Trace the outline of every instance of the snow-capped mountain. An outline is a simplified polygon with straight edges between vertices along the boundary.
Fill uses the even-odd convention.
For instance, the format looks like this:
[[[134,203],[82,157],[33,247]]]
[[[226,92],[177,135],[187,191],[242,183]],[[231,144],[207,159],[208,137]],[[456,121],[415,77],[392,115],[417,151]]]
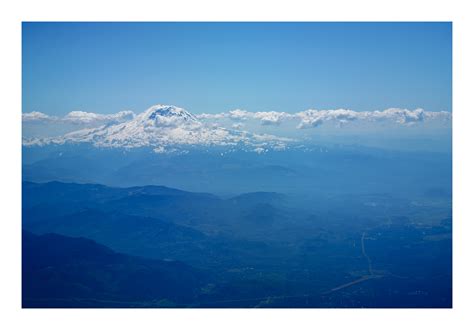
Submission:
[[[121,147],[126,148],[153,147],[156,152],[165,152],[184,145],[221,146],[235,146],[239,145],[251,148],[257,152],[261,152],[270,149],[284,149],[291,140],[266,134],[255,134],[245,131],[225,129],[214,124],[207,124],[200,121],[192,114],[181,108],[169,105],[155,105],[128,121],[122,123],[78,130],[59,137],[25,140],[23,145],[35,145],[77,143],[90,143],[97,147]]]

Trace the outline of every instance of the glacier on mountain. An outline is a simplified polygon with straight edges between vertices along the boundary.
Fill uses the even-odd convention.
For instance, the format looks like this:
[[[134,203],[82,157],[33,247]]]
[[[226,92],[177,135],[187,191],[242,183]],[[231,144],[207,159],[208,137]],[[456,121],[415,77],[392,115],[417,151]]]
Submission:
[[[254,134],[244,130],[228,129],[212,124],[202,122],[195,116],[181,108],[169,105],[156,105],[135,116],[130,120],[122,123],[105,125],[94,128],[87,128],[71,132],[58,137],[26,139],[23,142],[24,146],[54,144],[77,143],[90,143],[97,147],[121,147],[126,148],[153,147],[155,151],[160,153],[173,150],[175,146],[186,145],[213,146],[235,146],[240,145],[249,147],[257,152],[269,149],[281,150],[292,139],[266,134]]]

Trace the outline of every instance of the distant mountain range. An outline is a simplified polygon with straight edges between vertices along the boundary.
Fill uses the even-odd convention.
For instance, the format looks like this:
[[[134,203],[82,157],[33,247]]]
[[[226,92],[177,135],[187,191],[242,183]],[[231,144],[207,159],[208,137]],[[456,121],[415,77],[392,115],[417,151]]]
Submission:
[[[323,195],[342,191],[364,193],[391,193],[405,195],[413,193],[423,194],[425,190],[439,187],[450,186],[451,178],[451,153],[409,152],[390,151],[358,146],[314,146],[310,148],[294,148],[283,151],[270,150],[262,154],[238,149],[231,151],[225,147],[190,147],[186,152],[168,153],[157,153],[148,147],[127,149],[115,148],[97,148],[89,144],[72,144],[54,145],[23,147],[23,179],[27,181],[42,182],[54,181],[104,184],[110,186],[125,186],[164,185],[190,191],[196,191],[223,194],[235,194],[259,191],[271,191],[285,193],[309,193]]]
[[[122,188],[115,188],[99,185],[52,182],[40,184],[28,182],[23,182],[23,228],[36,233],[56,233],[71,236],[85,236],[107,245],[121,252],[147,257],[175,259],[191,262],[197,265],[205,265],[226,257],[226,245],[232,245],[244,237],[270,239],[274,236],[268,234],[268,227],[277,228],[284,225],[288,218],[284,211],[285,195],[264,192],[241,195],[233,198],[223,199],[210,194],[188,192],[165,187],[153,186]],[[279,235],[277,230],[273,235]]]

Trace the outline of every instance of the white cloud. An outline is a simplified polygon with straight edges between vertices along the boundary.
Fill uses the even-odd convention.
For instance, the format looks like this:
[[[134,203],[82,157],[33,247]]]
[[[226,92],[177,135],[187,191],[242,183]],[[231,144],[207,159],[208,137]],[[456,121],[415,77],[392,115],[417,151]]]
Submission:
[[[229,118],[235,120],[246,120],[250,117],[253,117],[254,114],[245,110],[237,109],[229,111]]]
[[[79,125],[96,126],[107,124],[114,124],[128,121],[133,119],[135,115],[132,111],[123,111],[113,114],[102,114],[80,111],[73,111],[62,117],[50,116],[41,112],[33,111],[35,112],[23,113],[22,116],[22,121],[25,122],[48,123],[53,123],[62,124],[66,123]]]
[[[364,116],[370,120],[389,120],[394,121],[400,124],[408,124],[423,121],[425,112],[423,109],[417,109],[412,111],[405,109],[392,108],[382,111],[364,112]]]
[[[443,111],[439,111],[441,112],[424,112],[424,116],[426,120],[438,120],[442,122],[448,122],[452,120],[452,114],[449,112]]]
[[[307,110],[296,114],[301,120],[297,127],[300,128],[306,128],[317,127],[321,125],[325,122],[336,122],[340,126],[351,121],[361,121],[372,122],[385,121],[397,123],[403,125],[411,125],[415,123],[422,122],[426,119],[438,119],[451,120],[450,112],[427,112],[422,109],[409,110],[405,109],[391,108],[381,111],[368,111],[358,112],[351,110],[342,109],[332,110]]]
[[[321,125],[325,122],[329,122],[331,121],[336,123],[340,126],[351,121],[365,118],[366,113],[362,112],[358,112],[351,110],[344,109],[328,110],[316,110],[310,109],[305,111],[297,113],[296,116],[301,120],[297,127],[301,129],[308,128],[317,127]]]
[[[24,113],[22,115],[22,121],[27,122],[34,122],[49,121],[54,120],[57,118],[48,115],[41,112],[33,111],[34,112]]]
[[[317,127],[323,124],[323,119],[319,117],[305,116],[300,120],[302,121],[298,124],[297,128],[301,129],[308,128],[312,128]]]
[[[121,111],[117,113],[113,114],[100,114],[88,112],[80,111],[72,111],[65,116],[62,120],[68,122],[77,124],[81,124],[102,123],[100,124],[108,123],[106,124],[124,122],[133,119],[135,115],[132,111]]]
[[[278,126],[284,123],[292,123],[296,128],[301,129],[315,128],[327,123],[333,123],[337,127],[344,127],[351,122],[390,122],[402,125],[411,125],[428,120],[437,120],[447,122],[451,120],[451,114],[448,112],[431,112],[420,109],[412,110],[395,108],[392,108],[381,111],[357,111],[346,109],[320,110],[310,109],[293,114],[282,112],[273,111],[261,112],[250,112],[245,110],[237,109],[231,111],[215,114],[209,114],[205,113],[195,116],[207,122],[220,123],[226,125],[226,118],[239,123],[246,121],[250,123],[254,122],[264,126]],[[240,125],[228,124],[234,128],[240,127]]]
[[[253,116],[254,118],[259,119],[262,125],[280,125],[285,119],[289,119],[293,118],[293,116],[287,113],[283,112],[269,111],[271,112],[256,112]]]
[[[211,114],[207,113],[203,113],[201,114],[197,114],[196,117],[198,119],[210,120],[217,119],[223,119],[228,117],[228,114],[226,113]]]

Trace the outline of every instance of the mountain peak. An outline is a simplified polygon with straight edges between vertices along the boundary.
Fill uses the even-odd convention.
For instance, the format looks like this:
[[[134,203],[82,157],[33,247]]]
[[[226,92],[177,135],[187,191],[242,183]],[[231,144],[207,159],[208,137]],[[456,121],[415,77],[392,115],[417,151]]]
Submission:
[[[198,121],[195,116],[190,113],[184,109],[171,105],[163,105],[159,104],[150,107],[141,114],[142,119],[154,121],[162,121],[170,118],[179,119],[188,122],[196,122]]]
[[[192,145],[211,146],[233,146],[244,145],[257,152],[274,148],[280,148],[291,140],[270,135],[255,135],[245,131],[231,130],[216,126],[208,125],[199,121],[196,117],[184,109],[171,105],[164,105],[158,104],[151,107],[128,121],[113,125],[109,125],[88,129],[84,129],[68,133],[60,137],[23,142],[27,145],[43,145],[51,143],[59,144],[70,143],[90,143],[99,147],[122,147],[126,148],[153,147],[155,152],[169,152],[176,150],[176,146]]]

